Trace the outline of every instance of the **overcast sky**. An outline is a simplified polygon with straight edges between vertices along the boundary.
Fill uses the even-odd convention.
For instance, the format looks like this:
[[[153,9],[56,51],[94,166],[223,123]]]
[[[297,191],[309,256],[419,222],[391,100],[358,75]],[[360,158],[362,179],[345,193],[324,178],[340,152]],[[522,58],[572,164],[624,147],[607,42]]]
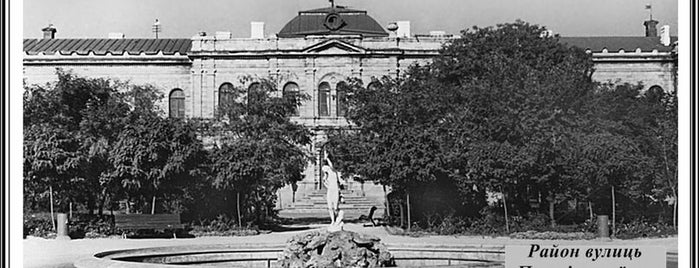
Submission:
[[[127,38],[152,37],[151,26],[157,17],[160,21],[164,30],[159,34],[161,38],[189,38],[201,30],[212,34],[217,31],[229,31],[236,37],[248,37],[250,33],[250,21],[265,21],[265,36],[276,33],[301,10],[330,6],[328,0],[103,0],[24,0],[24,38],[41,38],[41,29],[51,23],[58,29],[57,38],[81,38],[85,37],[104,38],[111,32],[122,32]],[[457,33],[462,29],[475,25],[483,27],[519,19],[544,26],[564,36],[642,36],[644,32],[642,23],[650,16],[644,5],[651,3],[653,16],[662,25],[670,25],[672,36],[677,34],[678,0],[435,0],[337,0],[337,4],[357,9],[365,10],[383,26],[393,21],[410,20],[413,33],[426,33],[432,30],[443,30],[449,33]]]

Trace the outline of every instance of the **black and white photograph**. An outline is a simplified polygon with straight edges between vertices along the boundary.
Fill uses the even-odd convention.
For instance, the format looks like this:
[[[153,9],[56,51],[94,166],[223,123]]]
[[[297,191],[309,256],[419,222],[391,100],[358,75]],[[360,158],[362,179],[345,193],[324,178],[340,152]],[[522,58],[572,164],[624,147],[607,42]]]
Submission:
[[[689,98],[689,35],[685,1],[669,0],[509,0],[483,1],[461,0],[188,0],[25,0],[11,3],[22,12],[13,19],[22,46],[10,75],[19,80],[11,92],[15,112],[12,130],[12,215],[24,230],[12,229],[14,250],[22,253],[12,262],[28,268],[153,267],[434,267],[573,268],[690,267],[690,183]]]

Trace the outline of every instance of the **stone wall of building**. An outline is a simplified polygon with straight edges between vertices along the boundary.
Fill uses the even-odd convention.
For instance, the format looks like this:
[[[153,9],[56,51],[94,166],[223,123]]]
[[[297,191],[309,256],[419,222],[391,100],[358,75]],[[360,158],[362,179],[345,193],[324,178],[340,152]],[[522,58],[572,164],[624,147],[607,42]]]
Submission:
[[[593,80],[604,83],[628,83],[633,84],[642,83],[645,90],[653,86],[658,86],[667,91],[676,90],[676,86],[677,65],[676,61],[671,60],[671,56],[669,55],[660,58],[650,58],[640,61],[631,61],[623,59],[610,60],[608,59],[595,59],[595,71],[593,74]]]
[[[406,71],[409,66],[415,63],[424,65],[430,62],[444,43],[452,37],[388,38],[364,38],[353,36],[324,36],[301,38],[241,39],[209,37],[193,37],[191,51],[186,55],[125,55],[120,56],[38,55],[26,55],[24,61],[24,77],[27,84],[42,84],[55,81],[57,67],[88,77],[118,79],[136,84],[150,84],[161,90],[165,97],[161,103],[163,110],[168,111],[167,96],[172,89],[179,88],[185,92],[185,115],[190,118],[213,118],[219,104],[219,88],[226,82],[238,87],[248,88],[256,79],[267,78],[277,82],[279,93],[286,83],[297,83],[300,92],[310,98],[299,107],[299,115],[291,119],[309,127],[314,133],[313,144],[304,149],[313,157],[304,173],[304,179],[298,185],[297,198],[319,189],[320,180],[321,151],[327,139],[327,129],[350,127],[350,122],[337,114],[337,84],[351,77],[361,79],[365,85],[386,75],[395,77]],[[593,79],[602,82],[643,83],[646,90],[652,86],[659,86],[666,90],[676,90],[676,56],[669,52],[636,53],[592,53],[595,64]],[[351,181],[349,188],[363,193],[370,199],[383,203],[385,191],[381,186],[370,183],[361,184]],[[318,86],[325,81],[330,85],[330,98],[329,115],[321,116],[319,112]],[[280,208],[291,204],[292,193],[290,185],[279,191]]]
[[[131,63],[114,63],[112,64],[78,61],[74,59],[66,60],[49,64],[33,62],[25,63],[23,70],[25,82],[28,86],[33,84],[42,85],[57,81],[57,67],[80,76],[95,78],[104,78],[122,81],[127,81],[135,85],[151,85],[160,90],[165,97],[160,103],[161,108],[167,115],[168,109],[167,97],[170,91],[176,88],[182,89],[188,97],[191,93],[190,68],[189,64],[150,64],[146,61],[135,64]]]
[[[189,56],[192,60],[192,83],[193,93],[187,103],[188,116],[209,118],[213,117],[219,104],[219,88],[225,83],[230,83],[237,87],[248,88],[256,79],[267,78],[277,81],[279,90],[291,82],[298,84],[300,93],[310,97],[300,107],[298,116],[294,120],[307,126],[313,130],[315,136],[312,145],[307,150],[315,159],[309,165],[304,173],[305,177],[299,186],[299,194],[304,194],[307,189],[318,189],[320,173],[320,154],[323,145],[327,139],[325,130],[329,128],[348,127],[350,123],[337,113],[337,84],[351,77],[360,79],[367,85],[374,80],[386,75],[395,77],[415,63],[423,64],[428,63],[447,38],[401,38],[371,38],[365,39],[352,37],[332,38],[322,37],[312,38],[264,39],[218,39],[214,37],[200,37],[193,40],[192,51]],[[328,82],[330,89],[329,115],[320,115],[318,90],[320,83]],[[373,193],[377,191],[368,184],[366,191]],[[291,198],[286,194],[282,198],[286,200]]]

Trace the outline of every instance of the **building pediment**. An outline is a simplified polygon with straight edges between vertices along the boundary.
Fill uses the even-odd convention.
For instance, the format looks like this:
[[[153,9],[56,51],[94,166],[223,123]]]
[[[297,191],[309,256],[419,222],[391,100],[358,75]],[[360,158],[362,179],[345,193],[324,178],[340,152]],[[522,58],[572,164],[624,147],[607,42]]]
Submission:
[[[367,52],[364,48],[335,39],[331,39],[313,45],[303,49],[302,53],[325,54],[361,54]]]

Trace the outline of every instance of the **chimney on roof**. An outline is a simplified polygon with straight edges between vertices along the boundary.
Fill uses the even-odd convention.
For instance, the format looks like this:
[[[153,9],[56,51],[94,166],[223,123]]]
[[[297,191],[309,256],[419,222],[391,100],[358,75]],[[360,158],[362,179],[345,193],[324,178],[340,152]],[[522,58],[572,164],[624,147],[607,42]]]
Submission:
[[[219,31],[215,32],[215,38],[218,39],[231,39],[232,35],[231,32],[222,31]]]
[[[48,26],[42,29],[43,35],[43,39],[53,39],[55,38],[55,34],[57,31],[53,24],[49,24]]]
[[[396,23],[398,27],[397,32],[397,37],[411,37],[410,21],[397,21]]]
[[[660,28],[660,39],[661,43],[665,46],[670,46],[671,42],[670,35],[670,27],[669,25],[665,25]]]
[[[648,37],[657,37],[657,27],[658,21],[651,19],[644,22],[645,30],[645,36]]]
[[[264,39],[264,27],[265,23],[263,22],[251,22],[251,38],[254,39]]]
[[[114,32],[112,32],[108,34],[108,39],[124,39],[125,37],[126,36],[122,33]]]

